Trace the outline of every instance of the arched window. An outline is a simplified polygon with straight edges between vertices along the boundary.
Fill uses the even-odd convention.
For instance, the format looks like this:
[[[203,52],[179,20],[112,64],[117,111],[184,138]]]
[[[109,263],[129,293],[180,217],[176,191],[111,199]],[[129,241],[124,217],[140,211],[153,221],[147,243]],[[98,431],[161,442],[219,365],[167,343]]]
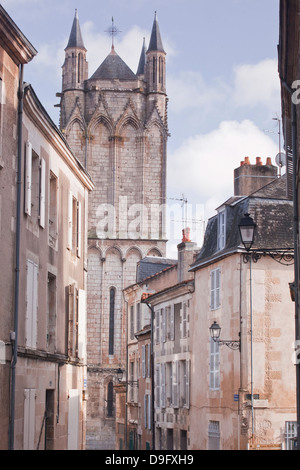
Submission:
[[[80,83],[81,79],[81,69],[82,59],[82,55],[83,54],[79,53],[78,58],[78,83]]]
[[[111,286],[110,291],[110,301],[109,320],[109,355],[113,355],[114,353],[114,323],[115,303],[115,288]]]
[[[107,389],[107,417],[113,417],[113,383],[111,380],[108,384]]]

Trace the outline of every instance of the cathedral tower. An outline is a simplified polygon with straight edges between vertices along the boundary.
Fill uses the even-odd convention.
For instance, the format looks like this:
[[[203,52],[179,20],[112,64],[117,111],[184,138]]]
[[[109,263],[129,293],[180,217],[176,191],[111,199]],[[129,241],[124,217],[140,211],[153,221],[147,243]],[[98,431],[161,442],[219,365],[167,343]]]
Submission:
[[[168,128],[167,123],[167,109],[165,52],[163,48],[156,13],[154,21],[148,51],[144,42],[136,74],[132,71],[117,53],[113,44],[110,52],[94,73],[88,78],[88,68],[85,49],[76,12],[68,44],[65,50],[61,98],[61,127],[70,146],[93,180],[95,188],[89,198],[88,228],[88,290],[87,294],[88,338],[88,390],[89,396],[87,412],[87,449],[115,449],[115,430],[113,386],[118,368],[125,370],[127,337],[126,326],[126,306],[123,301],[123,288],[136,282],[136,266],[138,261],[146,256],[165,256],[166,245],[165,234],[166,170]]]

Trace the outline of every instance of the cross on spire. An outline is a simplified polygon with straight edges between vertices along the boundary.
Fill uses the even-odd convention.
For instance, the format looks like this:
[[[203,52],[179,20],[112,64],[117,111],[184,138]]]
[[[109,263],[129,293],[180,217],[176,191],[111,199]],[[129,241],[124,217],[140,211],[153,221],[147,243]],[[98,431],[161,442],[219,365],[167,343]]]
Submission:
[[[104,32],[107,32],[110,36],[111,34],[112,40],[112,48],[114,48],[114,36],[115,36],[120,32],[121,32],[114,24],[114,19],[112,16],[112,23],[110,27]]]

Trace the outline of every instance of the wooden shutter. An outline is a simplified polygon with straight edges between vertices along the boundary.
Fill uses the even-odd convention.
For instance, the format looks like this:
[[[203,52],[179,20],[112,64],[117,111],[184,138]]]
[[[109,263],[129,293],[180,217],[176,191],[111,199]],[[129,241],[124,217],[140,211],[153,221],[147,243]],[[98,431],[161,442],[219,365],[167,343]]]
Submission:
[[[293,198],[293,145],[292,140],[293,142],[292,133],[292,123],[291,118],[286,117],[285,120],[285,141],[286,159],[287,189],[287,196],[291,201]]]
[[[161,407],[164,408],[166,407],[166,363],[162,363],[161,366]]]
[[[81,256],[82,244],[82,208],[81,203],[79,200],[77,203],[77,255],[80,259]]]
[[[24,389],[24,417],[23,440],[23,450],[36,450],[35,447],[35,409],[36,389]]]
[[[174,312],[174,303],[170,308],[170,340],[174,341],[175,337],[175,329]]]
[[[45,160],[41,157],[40,168],[40,192],[39,199],[40,197],[39,206],[39,223],[42,228],[46,227],[45,226],[45,214],[46,200],[45,202],[46,196],[46,164]]]
[[[36,348],[37,344],[37,319],[38,297],[38,265],[31,261],[32,260],[27,260],[27,276],[26,299],[26,322],[25,345],[31,348]]]
[[[146,376],[146,346],[144,345],[142,345],[142,377],[145,378]]]
[[[179,361],[174,361],[172,365],[172,404],[174,408],[178,408],[179,404],[178,388],[179,368]]]
[[[85,358],[86,356],[86,291],[79,288],[78,293],[78,354],[79,358]]]
[[[25,159],[25,205],[24,209],[26,214],[30,216],[31,216],[31,207],[32,177],[32,147],[31,143],[28,141],[26,142]]]
[[[69,190],[68,197],[68,231],[67,244],[67,248],[70,250],[72,250],[72,235],[73,215],[73,195],[71,190]]]

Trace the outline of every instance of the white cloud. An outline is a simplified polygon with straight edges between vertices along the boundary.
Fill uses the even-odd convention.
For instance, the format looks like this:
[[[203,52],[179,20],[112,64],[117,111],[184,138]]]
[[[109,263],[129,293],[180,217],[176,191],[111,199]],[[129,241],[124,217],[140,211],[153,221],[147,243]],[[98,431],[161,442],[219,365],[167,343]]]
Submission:
[[[168,179],[169,191],[177,192],[177,194],[185,193],[189,199],[205,206],[205,219],[213,214],[215,208],[233,194],[233,174],[234,168],[238,167],[245,156],[249,156],[251,163],[255,163],[256,157],[260,155],[264,164],[267,157],[271,157],[273,163],[275,163],[275,157],[278,151],[277,147],[273,140],[263,132],[252,122],[247,119],[241,122],[233,121],[222,121],[218,128],[206,134],[199,134],[188,139],[176,150],[168,156]]]
[[[246,106],[252,108],[258,105],[263,105],[274,111],[274,105],[278,106],[280,97],[280,84],[278,74],[278,62],[274,59],[266,59],[256,64],[247,64],[239,65],[234,67],[234,83],[233,98],[236,106]]]

